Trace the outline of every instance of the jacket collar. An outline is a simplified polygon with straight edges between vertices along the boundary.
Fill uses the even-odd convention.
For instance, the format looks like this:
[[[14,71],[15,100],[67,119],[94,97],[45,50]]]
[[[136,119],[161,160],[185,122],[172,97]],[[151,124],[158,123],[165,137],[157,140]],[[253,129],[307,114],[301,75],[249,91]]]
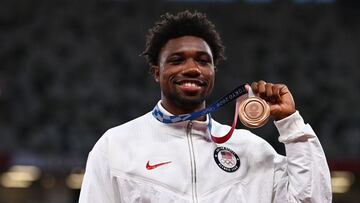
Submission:
[[[209,137],[208,128],[209,124],[211,124],[210,120],[211,118],[208,113],[206,116],[206,120],[204,121],[192,120],[192,121],[185,121],[173,123],[166,123],[162,122],[163,125],[166,125],[166,128],[171,128],[174,130],[181,130],[181,133],[184,134],[184,129],[185,131],[187,127],[189,123],[190,122],[192,122],[192,134],[195,135],[202,135],[208,137]],[[156,120],[158,120],[158,122],[161,122],[161,119],[155,118],[154,113],[154,111],[158,111],[164,116],[173,116],[173,114],[172,114],[165,109],[162,105],[161,100],[157,103],[157,105],[153,111],[153,115]]]

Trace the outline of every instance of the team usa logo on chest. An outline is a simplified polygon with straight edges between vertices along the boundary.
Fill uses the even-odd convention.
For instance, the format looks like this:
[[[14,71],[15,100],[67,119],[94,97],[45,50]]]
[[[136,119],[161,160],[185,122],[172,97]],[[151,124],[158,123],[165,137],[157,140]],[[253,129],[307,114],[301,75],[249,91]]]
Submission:
[[[230,149],[226,147],[217,147],[214,152],[214,159],[217,165],[223,170],[230,173],[233,172],[234,172],[239,169],[240,165],[240,160],[238,156],[235,152]]]

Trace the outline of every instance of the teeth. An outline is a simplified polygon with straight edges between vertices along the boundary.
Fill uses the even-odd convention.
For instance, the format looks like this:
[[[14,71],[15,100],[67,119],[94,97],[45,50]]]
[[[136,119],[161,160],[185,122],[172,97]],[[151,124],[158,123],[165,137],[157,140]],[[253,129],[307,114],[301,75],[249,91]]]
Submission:
[[[192,87],[197,87],[198,85],[194,83],[187,82],[182,84],[185,86]]]

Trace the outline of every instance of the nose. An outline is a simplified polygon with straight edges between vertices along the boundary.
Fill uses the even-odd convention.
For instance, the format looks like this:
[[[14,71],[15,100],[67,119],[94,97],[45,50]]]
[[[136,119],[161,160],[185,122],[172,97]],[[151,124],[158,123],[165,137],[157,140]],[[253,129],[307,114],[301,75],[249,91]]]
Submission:
[[[183,75],[189,77],[196,77],[200,75],[201,75],[201,72],[200,68],[197,63],[193,59],[189,59],[186,64],[186,66],[185,66],[183,71],[182,72]]]

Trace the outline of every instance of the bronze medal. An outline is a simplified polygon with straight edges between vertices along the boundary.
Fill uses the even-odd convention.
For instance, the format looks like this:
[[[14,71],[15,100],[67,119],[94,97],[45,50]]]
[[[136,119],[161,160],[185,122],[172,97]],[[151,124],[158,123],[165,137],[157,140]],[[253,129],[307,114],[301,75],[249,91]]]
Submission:
[[[270,112],[270,108],[268,104],[262,99],[258,97],[252,97],[248,98],[241,103],[238,110],[240,120],[244,126],[251,128],[258,128],[266,124],[269,118]]]

